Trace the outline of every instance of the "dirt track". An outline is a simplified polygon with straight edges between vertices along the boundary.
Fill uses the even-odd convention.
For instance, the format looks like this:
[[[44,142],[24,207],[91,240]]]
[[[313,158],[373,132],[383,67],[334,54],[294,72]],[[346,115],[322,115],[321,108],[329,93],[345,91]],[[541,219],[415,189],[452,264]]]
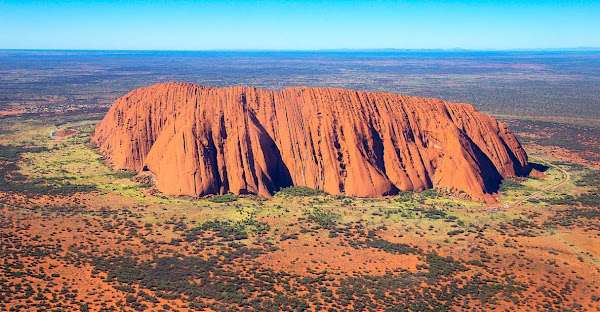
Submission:
[[[518,207],[529,200],[538,196],[546,193],[551,190],[563,185],[565,183],[571,179],[570,174],[566,171],[559,167],[549,163],[545,164],[546,165],[557,170],[561,172],[563,176],[562,180],[554,184],[527,196],[511,204],[507,204],[504,206],[486,209],[484,211],[496,212],[497,211],[503,211],[514,208]]]

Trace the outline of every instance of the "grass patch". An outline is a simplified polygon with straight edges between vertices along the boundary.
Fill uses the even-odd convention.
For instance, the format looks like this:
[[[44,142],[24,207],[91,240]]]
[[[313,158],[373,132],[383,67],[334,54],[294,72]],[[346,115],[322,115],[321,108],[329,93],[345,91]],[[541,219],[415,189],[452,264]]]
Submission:
[[[97,190],[95,186],[86,184],[77,184],[69,182],[70,178],[66,177],[42,178],[38,177],[31,179],[21,173],[17,164],[18,161],[22,160],[22,153],[40,154],[51,150],[44,147],[27,147],[8,145],[0,145],[0,191],[4,191],[15,192],[33,195],[70,195],[79,192],[89,192]]]

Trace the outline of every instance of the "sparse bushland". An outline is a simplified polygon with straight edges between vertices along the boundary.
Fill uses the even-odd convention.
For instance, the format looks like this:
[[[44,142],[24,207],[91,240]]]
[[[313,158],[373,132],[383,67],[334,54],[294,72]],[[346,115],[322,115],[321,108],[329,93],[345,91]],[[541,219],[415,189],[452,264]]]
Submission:
[[[524,186],[520,183],[516,181],[509,179],[503,179],[501,183],[499,189],[502,192],[519,189],[523,187]]]
[[[596,207],[600,206],[600,193],[597,189],[596,191],[592,191],[584,193],[580,195],[567,195],[557,198],[552,198],[544,199],[544,201],[551,205],[573,205],[575,206],[580,205],[592,207]]]
[[[79,192],[91,192],[96,190],[95,186],[87,184],[75,184],[70,182],[68,177],[56,178],[28,177],[20,173],[18,163],[21,159],[22,153],[43,153],[51,150],[45,147],[28,147],[9,145],[0,145],[0,191],[20,193],[21,194],[28,194],[33,196],[48,195],[60,195],[67,196]]]
[[[324,196],[277,196],[267,199],[243,195],[237,201],[214,204],[207,200],[165,196],[132,197],[140,185],[93,162],[101,170],[87,171],[95,156],[74,137],[38,153],[24,152],[15,172],[31,181],[38,167],[48,171],[39,174],[48,183],[57,177],[72,183],[86,182],[75,177],[81,169],[92,184],[102,186],[102,193],[77,193],[66,201],[38,201],[29,193],[19,200],[0,191],[2,203],[16,202],[32,211],[14,210],[2,206],[0,216],[0,310],[136,310],[294,311],[361,310],[365,311],[518,310],[528,307],[538,310],[583,311],[597,308],[600,301],[589,289],[598,277],[592,249],[594,240],[600,233],[598,210],[595,206],[569,205],[549,205],[546,201],[500,212],[484,212],[481,205],[438,193],[435,197],[419,192],[403,192],[395,198],[382,199]],[[565,163],[574,181],[547,196],[578,196],[594,190],[595,181],[588,167]],[[523,186],[541,189],[561,177],[552,170],[548,180],[519,180]],[[79,197],[87,199],[72,210],[70,201],[76,202]],[[62,155],[50,163],[46,155]],[[84,277],[81,281],[69,278],[74,274]],[[30,147],[47,144],[41,140]]]
[[[308,220],[313,222],[317,224],[320,228],[327,229],[331,229],[335,227],[336,223],[340,218],[340,216],[330,211],[325,210],[321,208],[314,208],[310,209],[305,209],[304,214]]]
[[[575,182],[576,185],[579,186],[589,187],[600,188],[600,170],[593,170],[595,171],[590,171],[586,172],[578,178]]]

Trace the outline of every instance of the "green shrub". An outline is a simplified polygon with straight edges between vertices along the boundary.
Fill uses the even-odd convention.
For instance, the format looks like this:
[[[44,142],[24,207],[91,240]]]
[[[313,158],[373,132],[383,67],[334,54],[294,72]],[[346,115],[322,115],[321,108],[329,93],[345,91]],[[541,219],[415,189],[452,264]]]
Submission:
[[[340,216],[330,211],[324,210],[320,208],[315,208],[313,209],[308,209],[304,211],[304,213],[310,221],[318,224],[321,228],[330,229],[334,228],[337,220],[341,217]]]
[[[399,202],[404,202],[411,201],[413,198],[413,192],[411,191],[400,191],[396,197],[395,196],[394,201]]]
[[[314,196],[324,195],[328,194],[321,190],[317,190],[313,189],[303,186],[291,186],[289,187],[283,188],[275,195],[283,195],[297,197],[303,197]]]
[[[240,198],[237,195],[233,194],[229,193],[231,194],[217,195],[215,195],[208,198],[208,201],[215,203],[227,203],[236,201]]]
[[[578,186],[600,187],[600,171],[596,170],[588,172],[587,172],[580,177],[580,178],[575,181],[575,184]]]
[[[391,242],[381,239],[377,239],[373,240],[366,240],[365,245],[372,248],[379,249],[386,252],[394,254],[417,254],[418,250],[410,245],[403,243],[395,243]]]
[[[199,227],[199,229],[217,232],[217,236],[222,237],[230,237],[236,240],[249,238],[245,230],[245,226],[242,224],[229,221],[212,220],[202,223]]]
[[[433,253],[427,255],[426,260],[428,270],[427,277],[432,278],[436,278],[442,276],[448,277],[453,275],[458,272],[467,271],[467,268],[458,261],[449,256],[445,257]]]
[[[113,177],[117,179],[132,179],[137,173],[138,172],[130,171],[117,171],[112,173]]]
[[[514,190],[519,188],[523,186],[522,184],[516,181],[506,179],[502,181],[502,182],[500,185],[500,191],[505,192],[505,191]]]

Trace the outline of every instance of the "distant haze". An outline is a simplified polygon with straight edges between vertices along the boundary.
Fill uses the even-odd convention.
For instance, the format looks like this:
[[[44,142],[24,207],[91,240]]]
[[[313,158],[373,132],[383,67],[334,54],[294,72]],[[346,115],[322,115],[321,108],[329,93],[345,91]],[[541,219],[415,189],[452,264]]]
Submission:
[[[154,1],[150,4],[140,1],[14,1],[0,0],[0,49],[78,49],[141,50],[282,49],[302,50],[325,49],[369,49],[388,48],[411,49],[545,49],[585,47],[600,47],[600,17],[600,1],[507,1],[503,0],[471,1],[275,1]]]
[[[61,111],[71,108],[98,108],[104,110],[118,97],[136,88],[169,81],[191,82],[211,86],[228,86],[243,85],[275,90],[297,86],[352,88],[359,90],[391,92],[426,97],[433,97],[451,101],[472,103],[478,109],[489,112],[534,115],[551,115],[600,116],[600,51],[571,51],[539,52],[525,51],[501,52],[474,52],[468,51],[436,52],[279,52],[185,51],[16,51],[0,50],[0,109],[17,109]]]

